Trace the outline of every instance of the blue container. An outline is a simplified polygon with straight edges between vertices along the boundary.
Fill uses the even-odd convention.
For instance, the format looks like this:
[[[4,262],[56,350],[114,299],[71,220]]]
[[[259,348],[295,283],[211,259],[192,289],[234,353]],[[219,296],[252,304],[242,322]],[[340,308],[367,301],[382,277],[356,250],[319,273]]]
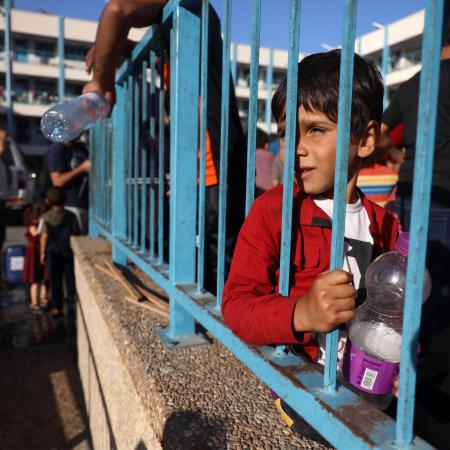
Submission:
[[[5,248],[5,277],[7,281],[13,284],[22,284],[22,273],[24,269],[25,257],[25,251],[26,247],[23,245],[11,245]]]

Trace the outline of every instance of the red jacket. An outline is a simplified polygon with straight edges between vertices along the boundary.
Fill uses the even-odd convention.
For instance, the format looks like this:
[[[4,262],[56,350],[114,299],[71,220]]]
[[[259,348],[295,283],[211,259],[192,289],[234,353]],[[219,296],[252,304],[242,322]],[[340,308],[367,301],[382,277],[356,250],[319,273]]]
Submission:
[[[255,200],[252,208],[240,231],[232,262],[230,273],[224,289],[222,308],[222,313],[225,321],[233,332],[245,342],[255,345],[286,344],[303,344],[305,350],[312,358],[315,353],[315,343],[311,342],[311,333],[296,334],[292,326],[294,309],[297,301],[309,288],[318,274],[329,270],[331,242],[331,222],[325,212],[315,205],[311,197],[302,194],[296,185],[294,192],[293,231],[292,237],[290,295],[286,297],[279,295],[280,253],[283,185],[262,194]],[[384,252],[394,248],[398,235],[398,222],[392,215],[370,201],[360,192],[363,204],[369,216],[370,224],[369,230],[374,240],[373,258]]]

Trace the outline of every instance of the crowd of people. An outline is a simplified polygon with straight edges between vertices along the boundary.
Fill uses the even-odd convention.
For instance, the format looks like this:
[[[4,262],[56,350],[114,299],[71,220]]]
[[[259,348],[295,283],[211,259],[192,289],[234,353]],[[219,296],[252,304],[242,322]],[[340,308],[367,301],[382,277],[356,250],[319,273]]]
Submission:
[[[325,360],[325,333],[339,327],[344,349],[346,336],[343,326],[355,316],[355,308],[365,301],[364,275],[369,263],[382,253],[393,249],[400,230],[409,228],[420,72],[398,90],[387,110],[383,112],[383,82],[377,67],[355,54],[349,153],[349,165],[346,201],[344,265],[342,270],[329,271],[331,242],[339,85],[340,50],[306,56],[298,65],[298,119],[294,200],[291,284],[288,296],[279,295],[281,217],[282,211],[287,79],[281,82],[272,98],[272,111],[278,126],[279,150],[277,155],[269,152],[269,136],[258,128],[256,138],[256,198],[249,214],[244,221],[244,200],[247,152],[246,141],[238,113],[234,89],[230,89],[229,156],[228,195],[233,205],[227,217],[226,255],[228,275],[222,302],[223,317],[231,330],[245,342],[255,345],[287,344],[290,351],[320,363]],[[31,285],[31,307],[33,311],[48,304],[47,286],[55,314],[61,314],[63,296],[61,280],[65,273],[69,295],[73,295],[73,265],[69,237],[86,231],[88,152],[79,142],[52,145],[48,153],[48,165],[52,186],[46,193],[46,212],[39,206],[33,206],[27,216],[28,251],[24,280]],[[433,182],[428,264],[435,285],[425,318],[431,323],[431,315],[448,307],[448,282],[443,272],[450,248],[450,129],[449,116],[450,26],[444,32]],[[168,0],[111,0],[106,6],[100,19],[94,49],[88,54],[87,69],[93,72],[93,80],[86,84],[83,92],[100,92],[114,108],[115,99],[114,76],[122,56],[130,50],[126,37],[131,27],[144,27],[160,22],[161,10]],[[209,24],[207,140],[205,287],[214,294],[216,279],[221,98],[222,44],[219,18],[210,5]],[[281,415],[295,431],[305,434],[310,427],[281,399],[275,396],[275,403]],[[201,12],[201,1],[188,1],[190,9]],[[423,334],[424,342],[431,342],[430,335]],[[398,382],[393,379],[393,391],[397,392]]]

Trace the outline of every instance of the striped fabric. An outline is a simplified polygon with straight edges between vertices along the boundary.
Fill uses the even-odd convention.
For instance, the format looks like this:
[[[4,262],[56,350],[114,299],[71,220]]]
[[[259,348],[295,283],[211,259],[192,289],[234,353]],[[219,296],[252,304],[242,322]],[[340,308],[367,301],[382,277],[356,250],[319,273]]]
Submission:
[[[398,173],[383,165],[375,164],[373,166],[361,169],[358,176],[357,185],[366,196],[372,201],[380,206],[385,207],[387,203],[395,199],[395,188],[398,181]]]

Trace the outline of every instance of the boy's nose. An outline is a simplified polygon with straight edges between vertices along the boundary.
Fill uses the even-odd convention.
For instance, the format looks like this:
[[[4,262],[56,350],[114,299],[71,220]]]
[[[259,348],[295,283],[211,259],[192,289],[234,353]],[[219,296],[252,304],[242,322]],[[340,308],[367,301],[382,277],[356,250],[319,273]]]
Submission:
[[[300,156],[306,156],[308,155],[308,151],[305,145],[304,146],[304,142],[300,139],[297,146],[297,155]]]

